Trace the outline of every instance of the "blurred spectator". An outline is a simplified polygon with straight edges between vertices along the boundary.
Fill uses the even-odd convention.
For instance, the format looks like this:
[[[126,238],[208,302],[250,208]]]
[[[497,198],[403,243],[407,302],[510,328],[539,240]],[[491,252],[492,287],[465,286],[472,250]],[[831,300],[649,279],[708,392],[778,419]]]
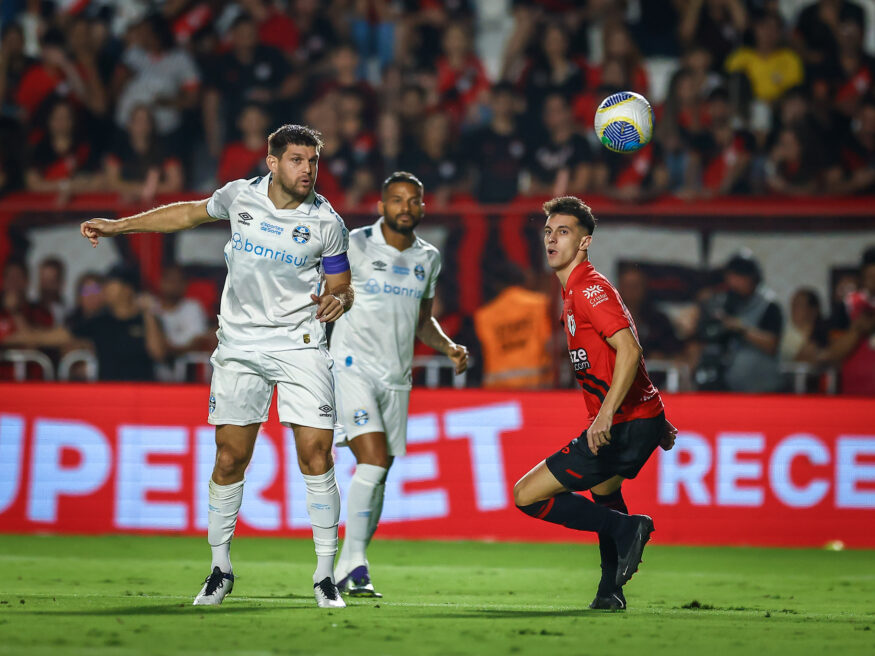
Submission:
[[[803,81],[804,73],[801,58],[790,48],[781,45],[782,35],[782,27],[779,17],[773,14],[764,14],[754,24],[754,47],[743,46],[734,51],[726,60],[725,68],[728,73],[741,73],[746,76],[754,97],[767,103],[777,100],[786,91],[798,85]]]
[[[148,107],[142,105],[133,109],[130,115],[127,132],[119,134],[118,141],[104,159],[104,170],[107,189],[119,193],[127,202],[150,202],[158,194],[176,193],[183,189],[183,169],[179,160],[167,152],[156,133],[152,113]]]
[[[502,389],[538,388],[549,387],[552,383],[552,363],[550,345],[552,326],[550,315],[550,300],[545,294],[525,289],[523,272],[505,260],[490,277],[491,289],[490,300],[474,313],[474,323],[481,356],[477,359],[482,361],[482,385],[487,388]]]
[[[840,32],[841,38],[838,45],[838,64],[833,78],[836,82],[835,97],[834,101],[837,109],[845,116],[852,117],[855,113],[861,100],[872,91],[875,80],[875,59],[864,52],[862,25],[854,20],[845,20],[840,25]]]
[[[199,302],[185,297],[186,279],[181,268],[177,266],[171,266],[164,269],[160,280],[158,300],[156,306],[156,314],[161,323],[166,340],[168,360],[172,360],[191,351],[214,349],[216,342],[215,336],[208,334],[208,323],[206,314]],[[170,363],[160,366],[161,379],[172,380]]]
[[[475,131],[465,141],[469,144],[467,152],[471,159],[471,165],[474,182],[474,195],[480,203],[506,203],[512,201],[519,193],[519,178],[526,159],[526,145],[517,128],[517,113],[518,99],[515,94],[513,85],[502,83],[493,87],[491,94],[491,119],[489,124]]]
[[[38,268],[37,291],[37,305],[51,315],[54,325],[60,325],[64,323],[69,309],[63,299],[63,292],[66,268],[62,260],[57,257],[47,257],[41,261]]]
[[[269,132],[269,116],[259,104],[249,104],[241,111],[237,124],[239,132],[242,136],[240,140],[229,143],[223,149],[219,163],[218,176],[219,184],[223,185],[233,180],[244,179],[267,174],[265,142]]]
[[[238,140],[237,128],[242,111],[248,104],[259,103],[267,109],[276,107],[277,102],[290,96],[294,90],[291,68],[284,59],[281,52],[272,47],[259,43],[258,27],[250,14],[241,14],[234,21],[229,31],[229,51],[218,57],[213,68],[211,79],[207,80],[203,107],[204,127],[209,148],[214,155],[221,153],[222,134],[226,141]],[[224,116],[224,126],[220,121],[220,116]]]
[[[148,298],[136,296],[139,290],[139,275],[135,270],[123,264],[115,266],[108,272],[103,289],[105,308],[97,314],[89,317],[83,314],[75,318],[68,326],[42,330],[30,330],[23,336],[25,345],[39,347],[66,347],[80,340],[89,340],[96,354],[98,363],[99,379],[105,381],[151,381],[155,379],[154,364],[164,359],[166,352],[166,341]]]
[[[0,306],[0,342],[13,346],[19,344],[14,339],[19,337],[23,333],[35,328],[47,328],[52,326],[53,321],[51,313],[37,304],[30,302],[27,297],[29,284],[28,270],[24,262],[16,259],[9,259],[4,267],[2,283],[2,306]]]
[[[569,53],[570,49],[568,30],[560,23],[552,22],[544,30],[537,51],[528,64],[523,74],[522,82],[524,87],[528,114],[535,121],[541,116],[543,103],[547,96],[554,93],[562,94],[569,101],[586,89],[589,70],[584,59],[572,58]]]
[[[821,75],[835,70],[841,41],[843,37],[841,27],[842,23],[850,21],[858,24],[862,30],[864,26],[864,11],[857,3],[846,0],[818,0],[802,10],[798,17],[794,36],[797,49],[802,55],[806,64],[814,75]]]
[[[593,157],[588,143],[576,130],[570,106],[563,95],[555,93],[548,96],[543,102],[543,126],[546,132],[527,148],[532,157],[527,159],[531,181],[528,193],[532,195],[559,195],[583,193],[590,189]]]
[[[790,320],[787,324],[781,337],[779,352],[782,361],[815,362],[818,358],[819,352],[827,346],[829,341],[829,335],[828,326],[822,314],[819,299],[816,291],[809,288],[800,288],[793,294],[790,305]]]
[[[397,5],[387,0],[373,0],[368,2],[356,2],[352,10],[354,13],[350,20],[351,35],[358,49],[360,65],[359,76],[364,79],[368,78],[368,67],[372,59],[376,60],[377,70],[383,72],[395,59],[395,39],[396,23],[400,17]]]
[[[428,107],[428,100],[425,90],[417,84],[408,84],[402,89],[399,110],[402,132],[402,139],[406,147],[415,144],[421,137]]]
[[[342,43],[332,50],[330,59],[331,65],[319,88],[319,96],[323,97],[332,92],[341,91],[347,91],[357,93],[363,104],[363,119],[367,122],[373,121],[377,108],[376,95],[372,86],[366,81],[359,78],[359,62],[358,53],[354,46],[348,43]]]
[[[681,43],[686,48],[694,46],[705,48],[713,55],[715,68],[721,69],[724,59],[740,44],[748,22],[747,12],[743,0],[688,0],[682,4],[681,17],[678,31]]]
[[[472,47],[471,38],[465,26],[461,24],[455,23],[448,26],[443,35],[443,55],[437,59],[438,89],[442,108],[449,113],[457,123],[473,116],[476,123],[477,109],[485,103],[490,84],[483,66]]]
[[[782,314],[772,292],[762,286],[760,267],[750,254],[740,253],[730,259],[725,268],[724,278],[726,289],[706,300],[702,308],[695,349],[699,354],[695,378],[698,389],[761,393],[778,391],[782,383],[779,371],[778,348],[783,323]]]
[[[116,72],[115,88],[120,89],[115,115],[116,124],[122,128],[126,126],[134,109],[140,105],[147,105],[153,109],[157,134],[163,137],[171,135],[178,139],[177,147],[188,142],[187,135],[178,135],[183,123],[183,112],[196,107],[201,80],[195,62],[185,50],[176,47],[172,30],[167,21],[159,15],[151,15],[132,29],[131,45],[125,50],[121,58],[121,66]]]
[[[328,48],[338,40],[337,31],[328,16],[328,11],[331,7],[329,3],[325,3],[318,0],[290,0],[291,7],[288,13],[294,20],[299,38],[298,48],[294,56],[295,63],[302,66],[314,66],[319,64],[327,54]]]
[[[293,56],[300,46],[300,35],[295,21],[280,9],[270,0],[240,0],[240,4],[245,12],[249,14],[257,25],[257,36],[260,43],[283,52],[288,57]]]
[[[603,37],[604,45],[604,58],[605,62],[611,61],[619,63],[622,69],[627,89],[640,93],[646,96],[649,95],[649,79],[641,57],[637,47],[633,41],[629,32],[622,23],[609,23],[605,25]],[[602,84],[604,72],[598,68],[593,71],[592,85],[597,87]]]
[[[81,102],[87,98],[87,91],[84,83],[65,49],[65,37],[60,30],[50,29],[42,37],[41,59],[30,66],[23,75],[15,92],[15,103],[22,108],[29,119],[34,118],[40,108],[48,101],[67,97]]]
[[[18,24],[12,22],[3,25],[0,31],[0,117],[7,117],[19,120],[21,116],[15,95],[26,72],[36,61],[26,55],[24,49],[24,38],[22,30]]]
[[[830,192],[838,194],[872,193],[875,189],[875,99],[870,98],[861,104],[854,121],[852,136],[842,148],[840,166],[829,172],[830,183]]]
[[[650,297],[647,278],[638,267],[629,266],[622,269],[619,276],[617,288],[626,306],[633,318],[637,329],[638,339],[647,359],[671,359],[681,354],[682,345],[668,316],[655,305]]]
[[[92,21],[82,16],[77,16],[72,19],[67,29],[67,44],[72,57],[72,63],[83,85],[84,95],[81,99],[91,115],[102,119],[108,110],[109,104],[108,90],[100,68],[99,58],[101,43],[95,38],[95,32],[92,28]]]
[[[76,286],[75,306],[66,320],[66,325],[78,325],[97,316],[104,308],[103,290],[104,278],[99,274],[92,271],[87,271],[79,276]]]
[[[434,113],[426,118],[421,139],[417,145],[406,150],[401,157],[403,170],[413,171],[433,196],[437,205],[442,206],[449,202],[452,194],[462,190],[464,180],[462,163],[455,149],[455,141],[452,137],[450,118],[442,113]]]
[[[844,394],[875,396],[875,245],[864,252],[860,269],[860,289],[849,294],[845,297],[843,323],[844,332],[835,338],[820,358],[825,362],[841,365],[841,390]]]
[[[779,133],[775,144],[772,148],[765,163],[765,183],[768,190],[776,193],[790,195],[809,195],[817,189],[819,178],[819,171],[812,147],[799,130],[788,128]]]
[[[385,112],[380,115],[377,124],[377,149],[372,153],[373,163],[372,170],[378,172],[378,183],[395,171],[402,170],[400,162],[403,150],[403,140],[401,122],[397,114]]]
[[[435,2],[431,0],[401,0],[402,18],[398,25],[396,52],[396,58],[403,66],[413,69],[420,69],[432,66],[441,53],[442,37],[447,26],[453,23],[470,24],[474,13],[471,0],[452,0],[448,2]]]
[[[716,89],[711,95],[706,105],[707,126],[692,139],[692,151],[689,163],[690,169],[686,179],[696,186],[689,195],[706,197],[750,192],[749,177],[752,161],[755,154],[756,144],[753,135],[745,130],[734,129],[728,95],[723,89]]]
[[[25,176],[27,190],[39,192],[58,192],[63,203],[72,193],[90,190],[99,187],[102,176],[94,172],[94,154],[90,145],[82,136],[78,125],[74,107],[69,101],[59,100],[49,110],[47,121],[47,132],[33,149]]]

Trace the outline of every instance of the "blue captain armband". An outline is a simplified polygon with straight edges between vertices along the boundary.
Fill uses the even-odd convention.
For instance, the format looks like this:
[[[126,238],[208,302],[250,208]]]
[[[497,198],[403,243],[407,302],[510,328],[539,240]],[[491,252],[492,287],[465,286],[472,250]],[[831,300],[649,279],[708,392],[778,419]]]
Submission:
[[[323,270],[327,274],[338,274],[350,270],[350,265],[346,251],[338,255],[322,257]]]

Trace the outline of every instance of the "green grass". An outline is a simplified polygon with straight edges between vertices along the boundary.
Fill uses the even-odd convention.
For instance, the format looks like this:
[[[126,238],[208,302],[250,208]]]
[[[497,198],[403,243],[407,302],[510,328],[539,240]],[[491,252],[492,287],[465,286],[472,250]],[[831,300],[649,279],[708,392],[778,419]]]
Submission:
[[[571,656],[579,654],[692,654],[708,656],[764,654],[838,656],[875,653],[875,556],[872,552],[648,546],[643,567],[626,588],[630,609],[622,614],[587,610],[597,581],[598,551],[594,545],[376,541],[371,549],[372,572],[383,600],[351,600],[349,608],[329,611],[316,608],[309,583],[315,561],[311,541],[245,538],[236,540],[232,554],[238,579],[233,594],[218,608],[191,607],[191,601],[208,569],[208,549],[203,539],[164,537],[64,537],[0,536],[0,654],[261,654],[268,653],[370,655],[535,654],[542,656]]]

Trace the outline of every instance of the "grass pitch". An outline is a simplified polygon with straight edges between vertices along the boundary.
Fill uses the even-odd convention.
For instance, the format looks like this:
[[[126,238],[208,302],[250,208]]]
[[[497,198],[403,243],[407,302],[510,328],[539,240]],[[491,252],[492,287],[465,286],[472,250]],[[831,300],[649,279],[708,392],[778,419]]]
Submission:
[[[648,546],[643,567],[626,588],[630,609],[623,614],[587,610],[598,578],[598,551],[595,545],[375,541],[371,549],[372,573],[383,600],[351,600],[348,609],[328,611],[316,608],[309,583],[315,562],[310,540],[236,539],[232,553],[237,579],[233,594],[218,608],[192,607],[191,602],[207,572],[209,550],[203,539],[168,537],[60,537],[0,536],[0,655],[15,654],[337,654],[363,656],[386,654],[537,654],[541,656],[589,654],[690,654],[709,656],[728,654],[842,654],[875,654],[875,556],[872,552]]]

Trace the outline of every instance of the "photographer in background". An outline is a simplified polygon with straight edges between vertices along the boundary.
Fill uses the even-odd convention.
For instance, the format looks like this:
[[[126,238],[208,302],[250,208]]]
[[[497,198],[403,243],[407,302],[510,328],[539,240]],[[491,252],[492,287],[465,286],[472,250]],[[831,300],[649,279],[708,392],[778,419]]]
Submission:
[[[775,392],[781,389],[781,378],[779,370],[778,348],[783,322],[782,313],[773,293],[761,285],[762,278],[759,265],[748,251],[734,255],[727,263],[724,272],[725,289],[704,302],[697,332],[698,364],[695,373],[695,382],[699,390],[722,390],[742,392]]]

